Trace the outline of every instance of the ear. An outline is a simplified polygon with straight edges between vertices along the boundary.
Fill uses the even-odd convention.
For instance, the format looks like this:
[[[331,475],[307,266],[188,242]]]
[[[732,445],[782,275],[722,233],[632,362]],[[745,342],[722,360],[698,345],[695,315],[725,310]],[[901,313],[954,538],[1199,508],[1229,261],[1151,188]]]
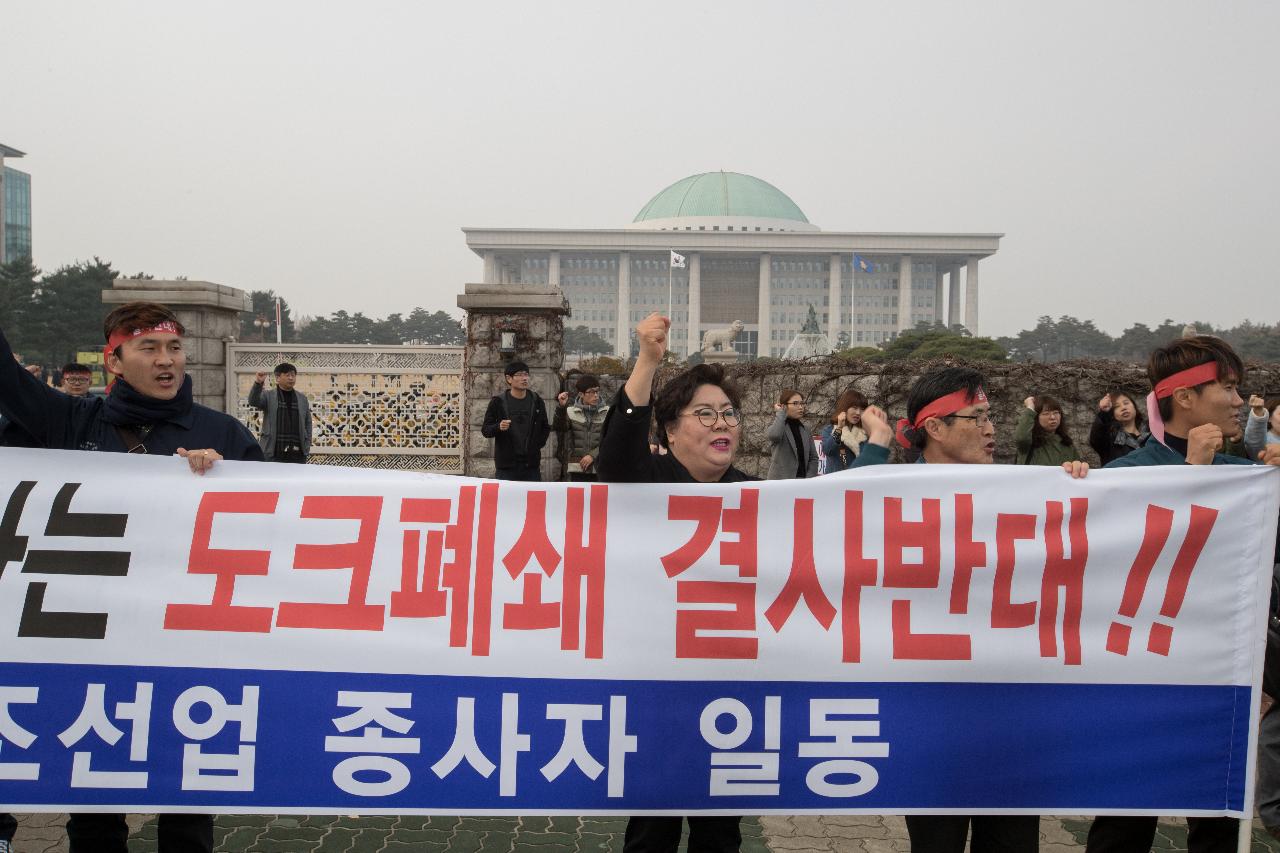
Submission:
[[[120,368],[120,360],[113,350],[105,354],[104,364],[107,371],[113,375],[119,376],[123,374]]]
[[[1194,404],[1192,388],[1177,388],[1173,393],[1172,397],[1173,405],[1183,409],[1190,409]]]
[[[938,418],[931,417],[926,419],[923,428],[930,440],[935,441],[941,441],[944,434],[945,422]]]

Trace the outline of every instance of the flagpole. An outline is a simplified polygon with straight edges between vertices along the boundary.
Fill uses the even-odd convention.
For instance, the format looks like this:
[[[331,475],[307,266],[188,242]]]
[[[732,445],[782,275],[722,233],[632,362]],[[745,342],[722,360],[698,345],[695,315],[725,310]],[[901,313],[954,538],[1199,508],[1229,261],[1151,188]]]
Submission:
[[[668,299],[668,318],[672,323],[674,328],[673,309],[673,271],[674,267],[673,260],[669,253]]]
[[[276,319],[276,340],[277,344],[282,343],[282,320],[281,301],[278,296],[275,301]]]

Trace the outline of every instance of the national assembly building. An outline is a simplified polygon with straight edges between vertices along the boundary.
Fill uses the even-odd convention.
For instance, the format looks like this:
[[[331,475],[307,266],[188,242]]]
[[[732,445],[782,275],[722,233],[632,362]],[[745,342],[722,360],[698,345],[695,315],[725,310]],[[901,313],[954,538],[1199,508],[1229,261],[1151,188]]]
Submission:
[[[979,261],[998,252],[1001,234],[826,232],[810,222],[793,199],[763,180],[739,173],[713,172],[686,177],[656,194],[626,227],[602,229],[464,228],[467,244],[483,261],[484,284],[548,284],[560,286],[572,310],[566,325],[585,326],[613,344],[615,355],[631,355],[634,325],[653,310],[667,313],[669,281],[672,289],[672,351],[684,357],[701,349],[702,334],[738,321],[744,325],[733,346],[746,357],[781,356],[801,331],[811,308],[832,347],[875,346],[920,323],[962,324],[975,335],[978,331]]]

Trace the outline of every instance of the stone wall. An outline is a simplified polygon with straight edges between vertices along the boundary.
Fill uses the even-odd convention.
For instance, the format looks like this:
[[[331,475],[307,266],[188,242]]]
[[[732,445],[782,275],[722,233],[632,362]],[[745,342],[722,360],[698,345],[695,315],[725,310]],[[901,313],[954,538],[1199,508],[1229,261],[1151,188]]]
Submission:
[[[808,405],[805,422],[815,433],[828,422],[838,395],[853,384],[872,402],[887,409],[894,420],[905,416],[906,393],[915,377],[928,370],[945,365],[942,361],[875,364],[831,357],[797,362],[770,361],[736,365],[729,368],[743,396],[744,430],[737,466],[746,472],[764,477],[772,451],[763,433],[774,416],[773,406],[784,388],[792,388],[803,394]],[[1141,405],[1149,388],[1142,366],[1096,359],[1048,364],[955,363],[974,367],[986,375],[986,388],[997,424],[997,463],[1014,462],[1013,430],[1025,397],[1047,393],[1062,401],[1067,426],[1084,459],[1096,465],[1097,456],[1087,445],[1088,434],[1100,397],[1110,389],[1128,390]],[[1250,391],[1275,393],[1280,387],[1280,365],[1250,363],[1241,393],[1246,399]],[[602,376],[602,387],[610,401],[625,379]],[[659,377],[660,384],[679,370],[666,368]],[[901,462],[901,455],[895,444],[894,459]]]
[[[568,309],[559,287],[543,285],[498,285],[468,284],[457,304],[466,311],[465,327],[466,335],[463,372],[465,408],[463,420],[464,472],[467,476],[493,477],[493,440],[484,437],[480,431],[490,398],[506,390],[504,366],[515,357],[529,364],[532,389],[543,398],[549,419],[554,415],[556,395],[560,387],[560,370],[563,365],[563,319]],[[554,434],[544,449],[542,471],[544,481],[558,476],[559,468],[552,457],[557,445]],[[503,332],[513,335],[513,350],[505,353],[502,348]]]

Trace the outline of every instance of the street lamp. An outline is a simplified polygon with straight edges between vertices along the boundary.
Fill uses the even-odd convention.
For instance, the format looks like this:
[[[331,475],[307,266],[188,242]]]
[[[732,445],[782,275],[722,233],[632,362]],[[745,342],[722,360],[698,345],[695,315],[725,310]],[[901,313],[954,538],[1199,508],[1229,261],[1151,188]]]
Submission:
[[[264,316],[266,315],[258,314],[252,324],[259,329],[260,337],[260,342],[265,342],[265,329],[270,326],[270,321]]]

